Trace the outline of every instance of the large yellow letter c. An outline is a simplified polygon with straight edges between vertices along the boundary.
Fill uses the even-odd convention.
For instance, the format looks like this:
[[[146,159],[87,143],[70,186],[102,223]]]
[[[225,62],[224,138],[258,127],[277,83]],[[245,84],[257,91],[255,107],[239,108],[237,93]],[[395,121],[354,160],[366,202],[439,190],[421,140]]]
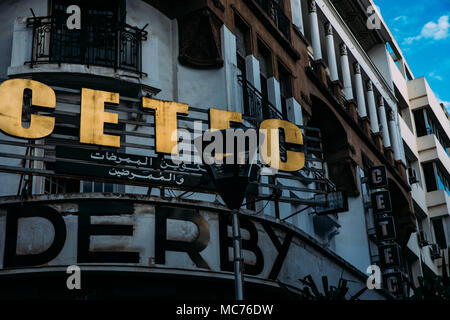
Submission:
[[[54,91],[48,86],[39,82],[27,79],[14,79],[6,81],[0,85],[0,130],[9,135],[20,138],[31,139],[40,139],[49,135],[53,132],[56,118],[34,114],[31,115],[30,127],[26,128],[22,127],[22,115],[24,90],[29,88],[32,92],[32,105],[44,108],[54,109],[56,106],[56,96]]]

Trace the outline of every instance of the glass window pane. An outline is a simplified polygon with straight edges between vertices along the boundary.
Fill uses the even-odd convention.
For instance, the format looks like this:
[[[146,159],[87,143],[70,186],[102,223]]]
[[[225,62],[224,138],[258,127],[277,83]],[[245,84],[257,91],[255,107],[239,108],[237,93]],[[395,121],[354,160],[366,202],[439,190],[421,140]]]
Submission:
[[[427,191],[428,192],[434,191],[437,190],[437,186],[436,179],[433,166],[433,163],[424,163],[423,166],[424,173]]]
[[[433,225],[435,234],[436,242],[442,250],[447,248],[447,243],[445,234],[443,226],[442,219],[435,219],[437,220],[433,220]]]
[[[246,42],[245,31],[236,26],[235,30],[236,38],[236,47],[238,55],[239,55],[242,57],[246,57]]]
[[[83,191],[84,193],[88,193],[92,192],[92,182],[90,181],[84,181],[83,184]]]
[[[108,192],[112,193],[113,191],[113,184],[107,183],[106,183],[104,188],[104,192]]]
[[[97,182],[95,182],[94,185],[94,192],[103,192],[103,183]]]

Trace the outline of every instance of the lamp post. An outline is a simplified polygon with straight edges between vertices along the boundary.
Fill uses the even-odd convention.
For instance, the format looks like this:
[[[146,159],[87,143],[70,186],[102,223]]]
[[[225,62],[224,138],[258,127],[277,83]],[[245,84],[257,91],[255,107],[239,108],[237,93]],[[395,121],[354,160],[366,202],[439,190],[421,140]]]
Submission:
[[[245,197],[250,177],[254,157],[256,154],[256,148],[245,148],[245,150],[237,150],[235,131],[232,129],[218,131],[225,137],[222,141],[226,139],[233,138],[233,151],[231,154],[229,150],[221,155],[216,154],[214,158],[220,160],[206,166],[209,175],[217,191],[225,203],[232,213],[233,252],[234,260],[235,288],[235,296],[238,301],[243,300],[244,296],[243,287],[243,262],[239,216],[239,210]],[[204,149],[210,142],[205,143],[202,136],[202,141],[201,145]],[[226,146],[230,145],[227,140]]]

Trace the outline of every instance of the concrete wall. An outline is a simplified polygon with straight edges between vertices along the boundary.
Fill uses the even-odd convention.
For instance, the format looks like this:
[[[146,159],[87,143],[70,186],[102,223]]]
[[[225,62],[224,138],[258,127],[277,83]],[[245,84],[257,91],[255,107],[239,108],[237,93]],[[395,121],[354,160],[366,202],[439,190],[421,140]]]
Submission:
[[[449,175],[450,173],[450,158],[448,155],[435,135],[429,135],[421,137],[417,138],[417,143],[421,162],[427,162],[431,161],[436,160],[440,161],[442,165],[446,170]]]
[[[450,197],[445,190],[435,190],[437,191],[428,192],[426,195],[426,199],[430,218],[435,218],[445,216],[450,216]]]
[[[389,54],[387,57],[392,78],[393,84],[397,87],[403,98],[407,103],[409,100],[407,82],[392,58]]]
[[[6,0],[0,2],[0,20],[2,24],[2,28],[0,30],[0,43],[2,44],[0,48],[0,79],[5,79],[7,76],[7,70],[10,65],[12,54],[12,49],[14,25],[16,18],[21,17],[31,17],[32,15],[30,9],[31,7],[37,16],[47,16],[48,10],[47,12],[48,0]]]
[[[335,252],[350,262],[361,271],[364,273],[371,264],[371,260],[369,251],[369,247],[365,217],[362,191],[360,196],[356,198],[349,198],[349,211],[339,215],[339,222],[341,225],[340,232],[335,239]],[[359,190],[362,190],[360,175],[360,168],[357,168],[358,186]]]
[[[377,67],[380,72],[391,89],[394,90],[391,67],[389,59],[390,59],[389,52],[388,52],[385,44],[380,44],[373,47],[368,53],[371,59]]]

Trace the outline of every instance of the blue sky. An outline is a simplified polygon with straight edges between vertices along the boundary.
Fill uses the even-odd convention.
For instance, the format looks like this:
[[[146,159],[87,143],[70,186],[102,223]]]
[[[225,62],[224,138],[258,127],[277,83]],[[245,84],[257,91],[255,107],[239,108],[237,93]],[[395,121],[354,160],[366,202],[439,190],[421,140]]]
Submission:
[[[374,0],[375,4],[380,8],[381,14],[402,50],[405,57],[415,77],[425,76],[431,87],[436,95],[446,106],[450,112],[450,4],[450,0]]]

